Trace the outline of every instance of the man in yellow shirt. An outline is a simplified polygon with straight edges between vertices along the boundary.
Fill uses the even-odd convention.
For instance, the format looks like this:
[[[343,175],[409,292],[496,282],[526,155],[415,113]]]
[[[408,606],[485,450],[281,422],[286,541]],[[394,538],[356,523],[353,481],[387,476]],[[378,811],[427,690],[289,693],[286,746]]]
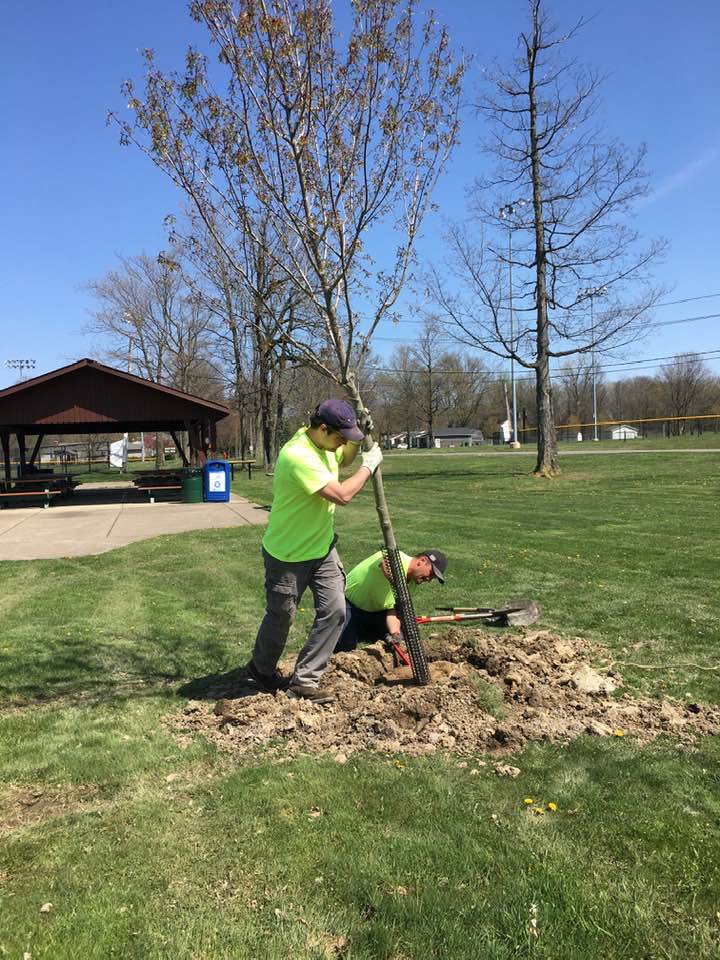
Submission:
[[[401,623],[395,608],[395,599],[391,584],[391,576],[388,563],[381,551],[377,551],[353,568],[347,575],[345,624],[335,652],[353,651],[359,642],[374,642],[389,636],[396,640],[402,638]],[[445,554],[435,549],[429,549],[412,556],[400,552],[400,557],[410,593],[414,593],[418,585],[433,580],[443,583],[448,561]]]
[[[266,611],[258,632],[252,657],[247,667],[248,675],[260,691],[271,692],[287,688],[290,696],[307,699],[317,703],[329,702],[335,698],[319,690],[319,681],[331,656],[344,623],[345,611],[345,574],[335,545],[334,524],[335,506],[346,506],[364,486],[382,461],[382,453],[377,443],[361,455],[362,465],[344,481],[339,481],[339,466],[353,464],[363,438],[353,408],[345,400],[330,398],[316,408],[309,427],[300,429],[281,449],[274,471],[272,506],[268,525],[262,542],[265,567]],[[276,669],[296,614],[299,599],[308,587],[313,593],[316,616],[306,642],[298,655],[293,674],[289,681],[278,674]]]

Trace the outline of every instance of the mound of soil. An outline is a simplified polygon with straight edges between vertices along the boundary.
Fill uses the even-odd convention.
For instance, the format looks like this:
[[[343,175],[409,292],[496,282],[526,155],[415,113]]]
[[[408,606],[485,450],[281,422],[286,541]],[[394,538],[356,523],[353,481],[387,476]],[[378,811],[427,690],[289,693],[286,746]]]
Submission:
[[[584,733],[602,736],[632,735],[645,741],[669,732],[688,744],[698,735],[720,732],[720,710],[695,704],[632,698],[619,692],[624,680],[616,671],[592,667],[599,655],[580,640],[563,638],[542,630],[509,635],[467,630],[431,637],[426,643],[431,680],[427,686],[415,686],[408,667],[398,667],[382,643],[334,656],[322,682],[337,696],[337,703],[319,706],[284,695],[259,694],[239,671],[225,676],[209,694],[216,703],[193,700],[171,721],[175,731],[200,731],[222,749],[240,757],[259,753],[292,756],[302,753],[331,753],[341,763],[353,752],[364,749],[419,755],[445,750],[468,756],[487,752],[507,753],[535,740],[568,740]]]

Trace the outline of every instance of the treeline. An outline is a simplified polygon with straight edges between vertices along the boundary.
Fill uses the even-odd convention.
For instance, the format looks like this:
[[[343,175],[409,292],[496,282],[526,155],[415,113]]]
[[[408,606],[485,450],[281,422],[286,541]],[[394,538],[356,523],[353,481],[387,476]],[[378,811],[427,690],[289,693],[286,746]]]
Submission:
[[[256,276],[267,292],[261,305],[209,255],[210,244],[195,258],[179,243],[167,253],[120,258],[116,268],[87,286],[95,301],[90,329],[102,337],[108,362],[151,380],[231,406],[231,416],[219,424],[219,445],[244,457],[252,454],[271,467],[280,446],[296,426],[334,386],[284,335],[289,325],[306,344],[312,343],[313,327],[308,307],[263,264],[256,265]],[[490,367],[479,357],[455,346],[446,325],[433,316],[402,326],[408,340],[383,359],[370,352],[357,374],[358,385],[373,410],[378,431],[385,435],[463,426],[478,428],[489,438],[510,415],[511,386],[507,368]],[[595,371],[598,420],[669,418],[720,413],[720,381],[697,354],[686,353],[661,366],[655,376],[640,376],[609,382],[600,368]],[[554,402],[557,424],[589,424],[593,418],[593,369],[591,356],[583,355],[554,371]],[[537,423],[535,378],[516,364],[516,388],[519,429],[533,429]],[[333,370],[333,355],[315,344],[325,365]],[[683,433],[683,422],[676,422],[671,429]]]

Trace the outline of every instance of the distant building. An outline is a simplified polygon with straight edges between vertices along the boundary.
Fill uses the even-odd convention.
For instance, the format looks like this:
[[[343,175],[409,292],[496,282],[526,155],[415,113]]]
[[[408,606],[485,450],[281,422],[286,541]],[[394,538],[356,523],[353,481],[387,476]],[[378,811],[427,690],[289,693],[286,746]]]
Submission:
[[[630,425],[618,425],[620,426],[613,427],[611,431],[611,436],[613,440],[618,440],[637,439],[639,435],[639,430]]]
[[[418,441],[421,436],[425,436],[424,431],[411,431],[410,433],[404,431],[399,433],[388,435],[387,440],[387,447],[394,449],[408,449],[408,446],[412,447],[416,447],[420,445]]]
[[[478,428],[464,427],[444,427],[433,430],[434,448],[441,448],[478,445],[484,442],[483,432]],[[428,431],[424,431],[411,435],[411,445],[415,447],[428,448],[430,444]]]

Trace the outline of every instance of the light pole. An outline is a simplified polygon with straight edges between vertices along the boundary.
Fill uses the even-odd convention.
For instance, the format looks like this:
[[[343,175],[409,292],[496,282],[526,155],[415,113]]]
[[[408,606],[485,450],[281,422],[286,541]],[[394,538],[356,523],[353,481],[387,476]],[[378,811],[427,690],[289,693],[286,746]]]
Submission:
[[[519,447],[517,425],[517,403],[514,364],[515,343],[514,338],[514,321],[512,275],[512,235],[513,225],[510,218],[524,206],[526,201],[521,199],[512,203],[508,203],[500,208],[499,213],[500,218],[507,221],[508,229],[508,260],[509,282],[509,326],[511,353],[511,392],[512,404],[511,415],[512,419],[511,430],[511,446]]]
[[[603,296],[607,291],[607,287],[601,286],[596,288],[587,288],[582,292],[584,296],[590,300],[591,330],[591,368],[592,384],[593,426],[593,441],[598,441],[597,399],[596,380],[596,357],[595,340],[594,317],[594,299],[599,296]]]
[[[10,360],[6,360],[4,364],[6,368],[15,369],[20,371],[20,381],[24,381],[24,376],[23,371],[28,370],[35,369],[36,363],[35,359],[14,359]]]

